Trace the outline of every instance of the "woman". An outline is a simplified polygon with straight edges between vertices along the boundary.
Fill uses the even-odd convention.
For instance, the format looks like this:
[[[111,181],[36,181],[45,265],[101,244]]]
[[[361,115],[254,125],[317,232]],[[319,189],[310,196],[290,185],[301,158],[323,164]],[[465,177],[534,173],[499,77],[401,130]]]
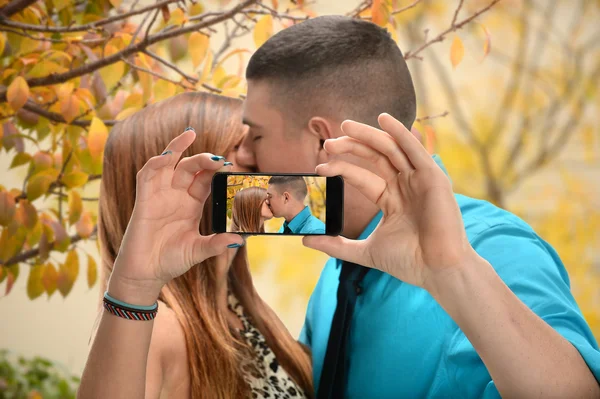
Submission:
[[[213,174],[219,169],[230,170],[233,165],[216,153],[234,159],[237,144],[242,140],[241,101],[203,93],[185,93],[147,107],[116,125],[112,130],[105,148],[98,223],[103,265],[103,283],[107,290],[98,328],[82,378],[78,397],[121,398],[190,397],[194,398],[299,397],[312,394],[310,359],[273,312],[261,299],[253,286],[242,238],[234,234],[211,235],[211,201],[208,197]],[[157,301],[161,303],[158,312],[153,310]]]
[[[266,202],[267,196],[267,190],[259,187],[248,187],[237,192],[234,196],[232,214],[232,225],[231,232],[248,233],[265,232],[264,225],[265,221],[272,218],[273,214]]]

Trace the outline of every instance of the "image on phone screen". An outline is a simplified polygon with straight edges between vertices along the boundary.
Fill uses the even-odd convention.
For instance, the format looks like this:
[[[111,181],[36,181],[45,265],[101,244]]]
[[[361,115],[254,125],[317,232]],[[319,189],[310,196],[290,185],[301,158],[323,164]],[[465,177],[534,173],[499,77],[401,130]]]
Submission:
[[[264,174],[218,173],[213,180],[213,231],[218,232],[227,232],[244,234],[291,235],[338,235],[341,230],[341,224],[343,184],[341,177],[324,177],[315,175],[285,174],[268,175]]]

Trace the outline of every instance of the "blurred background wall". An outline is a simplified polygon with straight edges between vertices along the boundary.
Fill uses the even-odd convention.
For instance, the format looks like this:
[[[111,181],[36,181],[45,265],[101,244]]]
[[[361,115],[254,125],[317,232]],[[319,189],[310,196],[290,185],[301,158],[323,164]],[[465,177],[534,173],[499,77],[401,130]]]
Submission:
[[[573,292],[596,336],[600,338],[600,150],[600,98],[598,86],[600,74],[599,30],[600,4],[596,1],[504,0],[469,24],[446,35],[443,41],[434,43],[408,62],[416,85],[420,121],[415,126],[422,133],[430,150],[441,154],[457,192],[489,200],[521,216],[558,250],[569,271]],[[87,355],[89,335],[95,320],[100,296],[97,284],[89,289],[84,277],[78,278],[66,299],[56,292],[49,300],[45,294],[32,301],[27,296],[27,265],[21,265],[21,273],[9,295],[0,298],[0,347],[25,355],[42,355],[57,361],[76,373],[81,373]],[[300,331],[310,293],[317,280],[327,256],[302,247],[300,238],[254,237],[248,243],[254,278],[259,291],[296,337]],[[394,18],[397,26],[394,32],[404,53],[417,50],[427,40],[449,29],[458,1],[429,0],[421,2]],[[8,170],[14,154],[2,149],[0,153],[0,184],[6,188],[21,187],[26,171],[19,168]],[[357,1],[317,1],[305,5],[312,15],[345,14],[364,3]],[[460,21],[487,5],[490,1],[466,0],[458,17]],[[255,34],[250,32],[233,40],[232,48],[255,50]],[[222,26],[212,33],[210,47],[216,53],[225,39]],[[79,243],[79,250],[99,260],[95,242]],[[207,10],[231,7],[235,2],[204,1]],[[187,51],[185,42],[174,40],[165,52]],[[189,56],[184,54],[176,63],[181,69],[192,70]],[[228,71],[238,71],[238,57],[232,57],[225,65]],[[98,184],[93,181],[84,188],[85,195],[97,194]],[[396,8],[411,5],[413,1],[394,1]],[[290,2],[279,1],[279,10]],[[95,213],[93,203],[85,206]],[[139,6],[153,3],[139,0]],[[244,64],[250,55],[242,53]],[[275,32],[283,25],[275,22]],[[59,253],[55,261],[63,261]],[[132,2],[123,0],[123,7]]]

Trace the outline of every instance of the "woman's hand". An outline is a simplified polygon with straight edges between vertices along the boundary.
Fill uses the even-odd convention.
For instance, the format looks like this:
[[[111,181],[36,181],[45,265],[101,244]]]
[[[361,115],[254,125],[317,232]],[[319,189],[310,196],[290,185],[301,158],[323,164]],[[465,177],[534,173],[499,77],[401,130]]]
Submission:
[[[468,241],[459,208],[454,197],[450,181],[421,144],[401,123],[389,115],[383,113],[379,118],[379,124],[384,131],[349,120],[341,125],[347,136],[325,141],[325,150],[332,155],[351,154],[362,158],[374,165],[376,173],[346,162],[335,160],[317,167],[317,173],[324,176],[342,175],[344,179],[380,207],[384,215],[374,232],[364,241],[351,240],[341,237],[305,237],[304,242],[307,246],[323,251],[334,257],[381,270],[409,283],[430,290],[434,288],[434,281],[443,281],[444,277],[466,263],[475,253]]]
[[[109,292],[118,299],[138,304],[154,302],[164,284],[188,271],[191,267],[209,258],[222,253],[227,249],[228,245],[243,244],[242,237],[232,234],[224,234],[203,236],[198,232],[205,202],[210,192],[211,181],[215,172],[224,166],[224,159],[207,153],[199,154],[179,160],[182,154],[196,138],[194,130],[188,130],[171,141],[163,154],[152,157],[137,174],[136,202],[117,257],[109,285]]]

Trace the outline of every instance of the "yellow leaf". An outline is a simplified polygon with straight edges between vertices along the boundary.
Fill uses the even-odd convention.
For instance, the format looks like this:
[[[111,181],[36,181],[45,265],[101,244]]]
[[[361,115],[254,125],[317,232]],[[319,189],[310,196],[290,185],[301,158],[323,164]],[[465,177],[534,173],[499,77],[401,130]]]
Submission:
[[[273,20],[272,15],[268,14],[260,18],[256,24],[254,28],[253,35],[254,41],[257,48],[259,47],[271,37],[273,33]]]
[[[24,153],[18,153],[13,159],[9,168],[10,169],[23,165],[30,162],[32,159],[31,155],[28,154],[23,152]]]
[[[81,114],[79,103],[79,99],[75,94],[64,97],[60,102],[61,114],[67,123],[70,123],[77,117]]]
[[[76,230],[78,234],[82,237],[87,238],[92,234],[94,226],[90,212],[84,211],[81,216],[80,220],[76,224]]]
[[[453,66],[454,67],[455,67],[461,62],[464,55],[464,47],[461,39],[457,36],[456,35],[451,45],[450,56],[451,62]]]
[[[4,52],[6,41],[6,37],[4,33],[0,33],[0,58],[1,58]]]
[[[61,181],[69,188],[73,188],[81,186],[87,183],[89,175],[85,173],[80,171],[73,171],[66,174],[62,177]]]
[[[131,107],[125,109],[118,114],[116,115],[115,119],[118,120],[123,120],[130,116],[134,114],[139,110],[142,108],[140,107]]]
[[[204,6],[199,2],[194,3],[196,4],[191,4],[188,8],[188,14],[191,16],[195,16],[201,14],[204,10]]]
[[[43,230],[42,223],[38,221],[35,226],[29,233],[27,239],[27,244],[31,247],[32,247],[36,246],[39,242],[43,233]]]
[[[206,82],[212,70],[213,61],[214,57],[213,53],[209,50],[205,59],[204,64],[203,70],[198,82],[197,89],[202,89],[201,85]]]
[[[187,18],[181,8],[177,8],[172,12],[170,13],[170,17],[166,26],[171,25],[179,26],[187,22]]]
[[[5,191],[0,191],[0,225],[4,226],[8,226],[13,219],[16,212],[16,203],[14,197],[9,192]]]
[[[27,283],[27,294],[29,298],[33,300],[41,295],[45,291],[42,279],[43,274],[44,270],[44,266],[40,265],[35,265],[30,268],[29,276]]]
[[[27,77],[32,78],[38,78],[42,77],[47,76],[54,73],[65,73],[68,69],[54,62],[50,61],[43,61],[35,64],[26,74]]]
[[[32,201],[47,193],[50,186],[56,179],[58,177],[59,171],[52,169],[48,169],[40,172],[30,178],[27,184],[27,197],[29,201]]]
[[[190,36],[188,44],[189,46],[189,51],[191,55],[192,61],[194,68],[197,68],[201,63],[205,57],[209,47],[209,37],[199,32],[193,32]]]
[[[89,288],[92,288],[96,282],[97,278],[97,266],[96,262],[92,256],[89,255],[87,256],[88,260],[87,279]]]
[[[143,105],[143,98],[141,94],[139,93],[131,93],[124,102],[123,106],[121,107],[124,109],[132,107],[139,109],[141,109]]]
[[[60,265],[57,275],[56,284],[59,291],[63,297],[67,296],[73,287],[74,281],[71,281],[69,277],[69,273],[67,269],[64,265]]]
[[[53,163],[52,155],[41,151],[39,151],[34,154],[33,159],[33,164],[34,168],[31,175],[38,173],[38,172],[52,167]]]
[[[163,80],[159,80],[154,86],[154,101],[157,102],[173,96],[175,93],[176,89],[174,84],[170,82]]]
[[[104,148],[108,135],[108,131],[106,127],[102,121],[95,117],[92,120],[89,130],[87,141],[89,150],[91,155],[95,158],[99,157],[103,154]]]
[[[83,209],[83,205],[81,197],[79,193],[75,190],[70,190],[68,197],[69,219],[69,224],[71,225],[75,223],[80,219]]]
[[[44,266],[42,281],[43,285],[49,297],[56,291],[57,287],[57,283],[58,273],[55,267],[52,264],[48,263]]]
[[[7,99],[12,109],[15,111],[17,111],[24,106],[27,101],[29,94],[29,87],[27,83],[23,77],[17,76],[12,82],[9,86],[7,92]]]
[[[111,4],[114,8],[118,8],[120,5],[122,1],[123,0],[109,0]]]
[[[390,16],[392,4],[391,6],[391,0],[373,0],[371,8],[372,22],[375,24],[383,27],[387,24]]]
[[[68,252],[65,260],[64,265],[67,270],[70,279],[74,282],[77,277],[79,272],[79,258],[76,250],[72,249],[72,250]]]
[[[226,70],[221,66],[219,66],[215,68],[213,72],[213,76],[212,81],[213,79],[213,84],[217,86],[226,79],[227,75],[226,74]]]
[[[125,72],[125,64],[120,61],[100,69],[99,73],[104,83],[105,87],[109,90],[115,86],[123,76]],[[108,57],[120,51],[114,45],[108,44],[105,49],[104,53],[104,57]]]

